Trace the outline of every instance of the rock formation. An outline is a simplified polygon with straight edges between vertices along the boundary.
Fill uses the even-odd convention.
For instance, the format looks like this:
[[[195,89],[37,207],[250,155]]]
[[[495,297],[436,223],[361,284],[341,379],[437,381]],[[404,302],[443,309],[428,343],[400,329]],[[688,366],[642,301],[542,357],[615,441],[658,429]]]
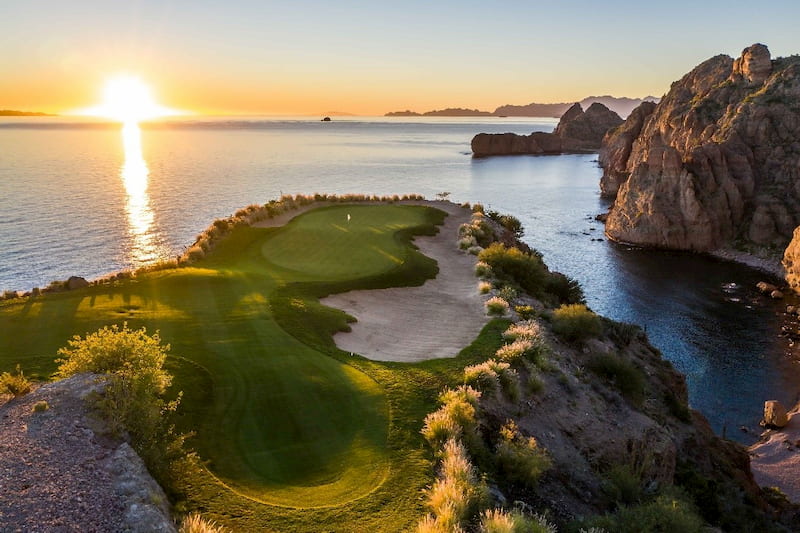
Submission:
[[[592,151],[598,149],[604,136],[609,129],[619,126],[623,121],[618,115],[600,103],[594,103],[584,112],[580,104],[576,103],[563,114],[553,133],[535,132],[526,136],[512,133],[496,134],[481,133],[472,138],[471,146],[475,156],[534,154],[554,154]]]
[[[736,246],[749,250],[784,250],[800,220],[800,122],[800,56],[771,60],[767,46],[756,44],[745,49],[738,60],[721,54],[704,62],[673,84],[669,92],[648,116],[648,108],[641,108],[631,115],[624,125],[608,135],[601,150],[601,163],[604,168],[602,192],[617,198],[607,220],[606,233],[611,239],[649,246],[696,251],[708,251]]]

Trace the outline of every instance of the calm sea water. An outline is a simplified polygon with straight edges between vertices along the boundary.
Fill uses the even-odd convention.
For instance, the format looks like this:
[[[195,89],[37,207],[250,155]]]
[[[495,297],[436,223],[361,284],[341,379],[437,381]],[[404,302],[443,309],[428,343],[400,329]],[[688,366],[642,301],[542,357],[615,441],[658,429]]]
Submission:
[[[474,133],[552,131],[555,119],[354,119],[336,119],[328,123],[305,119],[227,119],[185,120],[130,128],[64,118],[0,119],[0,289],[27,289],[75,274],[89,278],[177,254],[213,220],[251,203],[261,203],[285,193],[420,193],[430,197],[447,190],[452,200],[476,202],[521,218],[526,228],[525,240],[543,253],[548,265],[581,281],[591,307],[605,316],[645,326],[652,341],[687,378],[692,406],[704,412],[719,432],[725,426],[729,437],[750,439],[736,428],[742,425],[755,428],[765,399],[777,398],[791,405],[800,389],[800,369],[792,362],[786,342],[778,336],[784,323],[782,304],[761,298],[752,287],[763,276],[747,268],[699,256],[636,250],[601,240],[603,227],[592,218],[608,208],[598,193],[599,169],[594,155],[527,156],[472,159],[468,144]]]

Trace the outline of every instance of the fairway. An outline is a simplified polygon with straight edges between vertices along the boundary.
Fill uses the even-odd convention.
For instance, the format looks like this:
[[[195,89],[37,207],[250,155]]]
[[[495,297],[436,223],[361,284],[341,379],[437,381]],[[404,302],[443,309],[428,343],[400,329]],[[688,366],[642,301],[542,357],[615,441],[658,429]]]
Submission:
[[[82,335],[108,324],[127,322],[131,328],[145,326],[173,346],[167,367],[176,376],[173,389],[185,391],[180,411],[180,429],[197,431],[192,443],[216,479],[236,493],[267,504],[296,508],[337,506],[363,497],[381,485],[393,467],[387,443],[392,421],[384,389],[370,376],[346,360],[318,350],[319,345],[333,346],[330,334],[346,326],[345,314],[318,304],[318,296],[357,288],[417,284],[436,274],[436,264],[415,251],[409,240],[414,233],[433,233],[445,214],[429,207],[386,205],[338,205],[309,211],[280,228],[238,227],[208,258],[189,267],[151,273],[127,281],[0,304],[0,370],[10,370],[19,362],[27,373],[45,377],[55,370],[55,352],[74,334]]]

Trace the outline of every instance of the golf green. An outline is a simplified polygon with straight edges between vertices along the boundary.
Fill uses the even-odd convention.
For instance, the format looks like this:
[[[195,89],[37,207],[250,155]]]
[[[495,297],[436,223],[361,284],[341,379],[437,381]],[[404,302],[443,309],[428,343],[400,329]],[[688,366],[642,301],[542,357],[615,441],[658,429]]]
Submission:
[[[392,454],[386,446],[392,418],[384,390],[376,381],[343,358],[319,351],[320,342],[332,347],[331,333],[346,326],[347,318],[342,312],[323,307],[317,297],[327,293],[368,287],[417,284],[436,274],[436,263],[416,252],[409,239],[414,233],[433,233],[444,218],[442,211],[420,206],[376,205],[339,205],[308,211],[281,228],[238,227],[205,259],[189,267],[156,272],[112,284],[0,303],[0,370],[11,370],[18,362],[27,373],[45,377],[55,369],[54,354],[72,335],[84,335],[112,322],[157,331],[172,346],[168,369],[175,374],[174,389],[185,391],[180,410],[180,429],[196,431],[192,444],[217,480],[241,496],[274,505],[298,508],[335,506],[364,497],[380,485],[392,469]]]

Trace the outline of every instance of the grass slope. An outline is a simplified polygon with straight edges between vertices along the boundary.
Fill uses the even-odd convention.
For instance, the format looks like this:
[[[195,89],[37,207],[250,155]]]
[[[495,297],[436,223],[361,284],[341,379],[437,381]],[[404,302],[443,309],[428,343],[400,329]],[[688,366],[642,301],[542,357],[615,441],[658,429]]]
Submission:
[[[184,390],[179,426],[198,432],[192,444],[208,463],[209,470],[186,482],[190,496],[189,507],[198,507],[220,521],[239,528],[312,529],[324,523],[330,530],[397,530],[413,524],[420,512],[419,491],[430,479],[430,463],[417,432],[442,383],[453,382],[471,352],[456,360],[407,365],[373,362],[338,351],[330,335],[348,325],[345,313],[322,306],[317,299],[325,294],[360,288],[417,285],[436,274],[436,263],[417,252],[409,242],[412,234],[433,233],[446,215],[438,210],[416,206],[376,205],[339,205],[310,211],[281,228],[238,228],[205,260],[191,267],[153,273],[133,280],[0,304],[0,371],[20,363],[27,373],[44,377],[54,370],[53,354],[71,335],[87,333],[107,324],[127,321],[131,327],[147,326],[173,345],[168,369],[176,375],[174,390]],[[475,346],[496,349],[502,321],[489,324]]]

